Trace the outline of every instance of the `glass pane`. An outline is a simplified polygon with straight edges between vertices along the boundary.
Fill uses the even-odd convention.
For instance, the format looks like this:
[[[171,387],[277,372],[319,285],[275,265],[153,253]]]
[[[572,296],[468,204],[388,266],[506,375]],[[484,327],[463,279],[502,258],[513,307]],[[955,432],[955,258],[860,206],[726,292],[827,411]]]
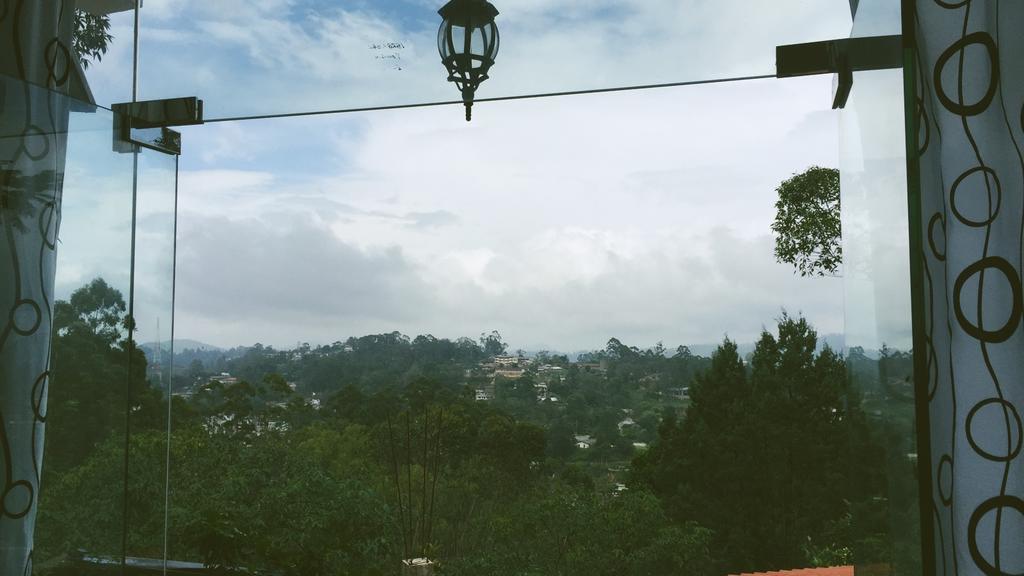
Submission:
[[[871,433],[880,439],[885,452],[875,455],[871,465],[862,462],[864,473],[858,478],[865,486],[884,485],[885,498],[877,503],[878,526],[887,526],[873,545],[854,552],[858,566],[873,565],[887,574],[921,574],[921,556],[914,399],[906,169],[902,69],[855,73],[852,94],[841,116],[840,136],[842,191],[844,279],[848,365],[851,381],[861,394]],[[861,0],[852,36],[865,36],[899,33],[899,3]]]
[[[900,34],[902,30],[901,3],[890,0],[858,0],[858,6],[851,36],[862,37]]]
[[[60,103],[53,110],[63,110],[67,130],[59,137],[62,157],[43,162],[43,171],[52,181],[55,167],[61,193],[56,223],[56,274],[54,295],[54,330],[51,352],[51,376],[45,387],[46,406],[45,449],[43,453],[38,522],[35,532],[34,566],[36,574],[48,574],[78,566],[81,557],[119,562],[122,549],[124,489],[124,454],[128,352],[126,322],[130,283],[132,223],[132,157],[112,152],[112,112],[3,79],[2,88],[31,95],[35,103]],[[15,99],[8,97],[5,116],[15,110]],[[22,260],[35,263],[42,255],[36,251]],[[38,106],[41,111],[51,110],[48,106]]]
[[[201,1],[176,2],[151,0],[141,9],[140,87],[142,99],[197,95],[205,100],[207,118],[400,104],[414,102],[459,100],[458,91],[448,83],[434,45],[440,18],[436,12],[443,2],[400,0],[382,2],[302,0],[293,2]],[[776,45],[845,37],[851,22],[847,1],[811,2],[800,0],[754,3],[745,0],[666,2],[616,0],[593,2],[496,2],[502,49],[488,81],[480,87],[479,98],[773,73]],[[128,52],[131,36],[118,29],[111,44],[112,59]]]
[[[134,303],[133,310],[135,323],[134,342],[141,351],[140,360],[145,363],[133,368],[133,376],[145,384],[133,392],[132,405],[128,495],[129,501],[128,532],[128,556],[154,561],[163,560],[166,514],[166,478],[168,462],[168,404],[173,380],[172,357],[173,288],[177,157],[149,150],[139,152],[136,215]]]
[[[772,228],[779,183],[811,166],[836,167],[838,114],[829,109],[828,77],[494,104],[488,123],[454,131],[448,110],[430,109],[209,125],[184,131],[192,154],[183,158],[176,367],[190,374],[173,426],[171,558],[250,570],[297,570],[303,573],[394,573],[404,560],[426,555],[450,574],[654,573],[731,574],[750,571],[892,561],[886,500],[913,502],[862,465],[885,457],[887,438],[871,431],[874,406],[846,384],[843,277],[799,277],[790,265],[775,262]]]
[[[127,544],[127,554],[160,561],[163,555],[168,406],[166,399],[170,391],[175,179],[175,158],[149,151],[140,154],[137,202],[133,215],[133,154],[114,152],[112,112],[2,77],[0,88],[6,93],[2,142],[26,146],[27,154],[13,154],[14,162],[3,162],[3,209],[13,206],[27,210],[23,217],[32,225],[11,228],[20,262],[31,263],[32,279],[55,269],[51,376],[37,392],[45,425],[45,448],[37,454],[41,470],[38,523],[35,531],[34,568],[36,574],[81,573],[99,566],[119,566]],[[54,136],[40,131],[23,138],[20,124],[6,120],[22,118],[21,95],[31,98],[33,109],[66,127]],[[46,260],[47,250],[31,249],[30,234],[44,224],[54,229],[55,263]],[[31,214],[37,207],[31,200],[36,189],[57,190],[57,210]],[[129,339],[129,314],[134,312],[136,330]],[[134,291],[132,280],[132,247],[136,248]],[[131,429],[130,448],[126,458],[126,432]],[[42,447],[42,426],[35,430]]]
[[[487,44],[484,29],[480,28],[475,32],[471,39],[470,53],[477,55],[483,55],[485,52],[485,48]]]
[[[451,35],[452,37],[452,44],[455,49],[453,53],[460,53],[464,52],[466,28],[459,26],[453,26]]]

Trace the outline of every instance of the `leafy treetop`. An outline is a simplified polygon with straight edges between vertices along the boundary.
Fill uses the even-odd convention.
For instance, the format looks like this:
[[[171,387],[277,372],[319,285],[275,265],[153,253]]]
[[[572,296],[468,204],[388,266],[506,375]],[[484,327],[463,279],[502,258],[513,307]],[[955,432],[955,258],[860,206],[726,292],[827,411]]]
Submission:
[[[838,169],[813,166],[783,182],[778,188],[777,214],[771,228],[776,235],[775,256],[779,262],[792,264],[802,276],[824,276],[836,274],[842,261],[840,209],[840,177]]]
[[[91,60],[100,61],[107,50],[109,44],[113,37],[109,32],[110,26],[109,16],[90,14],[80,10],[76,10],[75,17],[75,26],[72,47],[83,68],[87,69]]]

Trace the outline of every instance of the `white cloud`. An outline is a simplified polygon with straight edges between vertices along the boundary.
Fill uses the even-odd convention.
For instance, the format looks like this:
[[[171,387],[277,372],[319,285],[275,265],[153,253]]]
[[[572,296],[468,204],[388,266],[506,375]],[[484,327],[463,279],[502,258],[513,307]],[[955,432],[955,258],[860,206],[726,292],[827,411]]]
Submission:
[[[454,337],[498,328],[516,345],[574,349],[599,346],[612,335],[637,344],[713,342],[725,334],[751,340],[785,310],[806,313],[822,332],[842,332],[842,291],[839,279],[806,280],[774,261],[769,229],[778,181],[811,164],[836,165],[836,113],[829,111],[827,78],[697,87],[640,93],[489,104],[469,126],[445,108],[240,124],[234,139],[263,141],[263,133],[274,132],[276,147],[260,145],[251,159],[230,161],[234,171],[200,169],[202,154],[183,160],[183,230],[231,229],[233,240],[209,233],[183,233],[180,283],[198,282],[203,274],[238,274],[237,282],[207,282],[180,292],[180,335],[227,344],[257,341],[288,345],[296,341],[331,341],[351,335],[394,330]],[[199,151],[218,144],[214,132],[206,143],[199,129],[189,136]],[[316,127],[318,145],[309,147],[309,130]],[[339,309],[337,302],[358,303],[355,308]],[[315,297],[314,291],[332,295],[330,302]],[[364,277],[373,290],[351,279]],[[287,288],[298,281],[306,291]]]
[[[362,328],[404,324],[417,319],[425,310],[430,310],[430,293],[422,286],[413,266],[398,247],[384,247],[366,251],[339,241],[324,227],[309,219],[285,216],[267,219],[229,219],[224,217],[187,214],[180,233],[178,261],[178,315],[180,330],[219,344],[250,343],[257,340],[279,344],[297,339],[326,341]]]

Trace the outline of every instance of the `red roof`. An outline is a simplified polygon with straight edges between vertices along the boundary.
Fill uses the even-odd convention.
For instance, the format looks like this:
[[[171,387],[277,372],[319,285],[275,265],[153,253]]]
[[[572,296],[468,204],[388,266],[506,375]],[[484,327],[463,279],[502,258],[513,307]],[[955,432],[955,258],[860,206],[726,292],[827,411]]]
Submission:
[[[837,567],[815,568],[800,569],[766,572],[743,573],[737,576],[854,576],[854,566],[835,566]]]

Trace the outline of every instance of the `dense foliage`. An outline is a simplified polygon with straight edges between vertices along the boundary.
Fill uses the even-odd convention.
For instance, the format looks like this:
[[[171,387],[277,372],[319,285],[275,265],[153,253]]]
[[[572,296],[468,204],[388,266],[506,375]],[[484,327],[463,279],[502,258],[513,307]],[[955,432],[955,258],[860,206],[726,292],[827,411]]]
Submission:
[[[107,51],[109,43],[113,40],[113,36],[109,33],[110,27],[109,17],[104,15],[94,15],[81,10],[76,10],[74,18],[74,31],[72,41],[72,48],[83,69],[87,68],[92,60],[100,61]]]
[[[802,276],[820,276],[836,274],[842,262],[840,203],[840,175],[838,169],[815,166],[782,182],[777,189],[776,216],[771,228],[776,235],[775,256],[779,262],[792,264]]]
[[[867,422],[901,396],[906,365],[900,352],[882,351],[883,380],[876,379],[879,361],[855,349],[850,371],[842,357],[819,344],[805,319],[782,317],[776,334],[765,332],[748,359],[727,339],[709,359],[682,348],[641,350],[611,338],[606,348],[575,359],[543,351],[530,361],[502,355],[507,349],[497,332],[458,341],[392,333],[285,351],[262,346],[228,352],[179,354],[171,404],[155,385],[166,378],[128,341],[123,297],[98,279],[59,304],[36,555],[38,573],[121,555],[125,526],[128,556],[162,558],[166,508],[170,559],[203,563],[212,570],[296,574],[394,574],[402,557],[425,555],[437,561],[440,573],[454,575],[717,575],[741,570],[901,561],[891,531],[908,523],[886,504],[889,496],[914,501],[884,473],[902,465],[909,429],[891,429],[883,445]],[[494,370],[495,355],[519,368]],[[856,371],[871,385],[855,387],[849,373]]]
[[[636,461],[636,474],[664,500],[670,513],[681,519],[692,519],[712,530],[723,570],[795,567],[809,563],[847,564],[858,558],[862,561],[886,560],[886,505],[877,497],[885,494],[884,452],[871,441],[857,393],[847,383],[843,360],[828,348],[815,355],[816,336],[805,319],[782,318],[778,336],[765,332],[755,348],[748,371],[732,342],[726,341],[714,355],[710,369],[696,378],[692,393],[692,404],[683,421],[668,420],[662,424],[659,444]]]

